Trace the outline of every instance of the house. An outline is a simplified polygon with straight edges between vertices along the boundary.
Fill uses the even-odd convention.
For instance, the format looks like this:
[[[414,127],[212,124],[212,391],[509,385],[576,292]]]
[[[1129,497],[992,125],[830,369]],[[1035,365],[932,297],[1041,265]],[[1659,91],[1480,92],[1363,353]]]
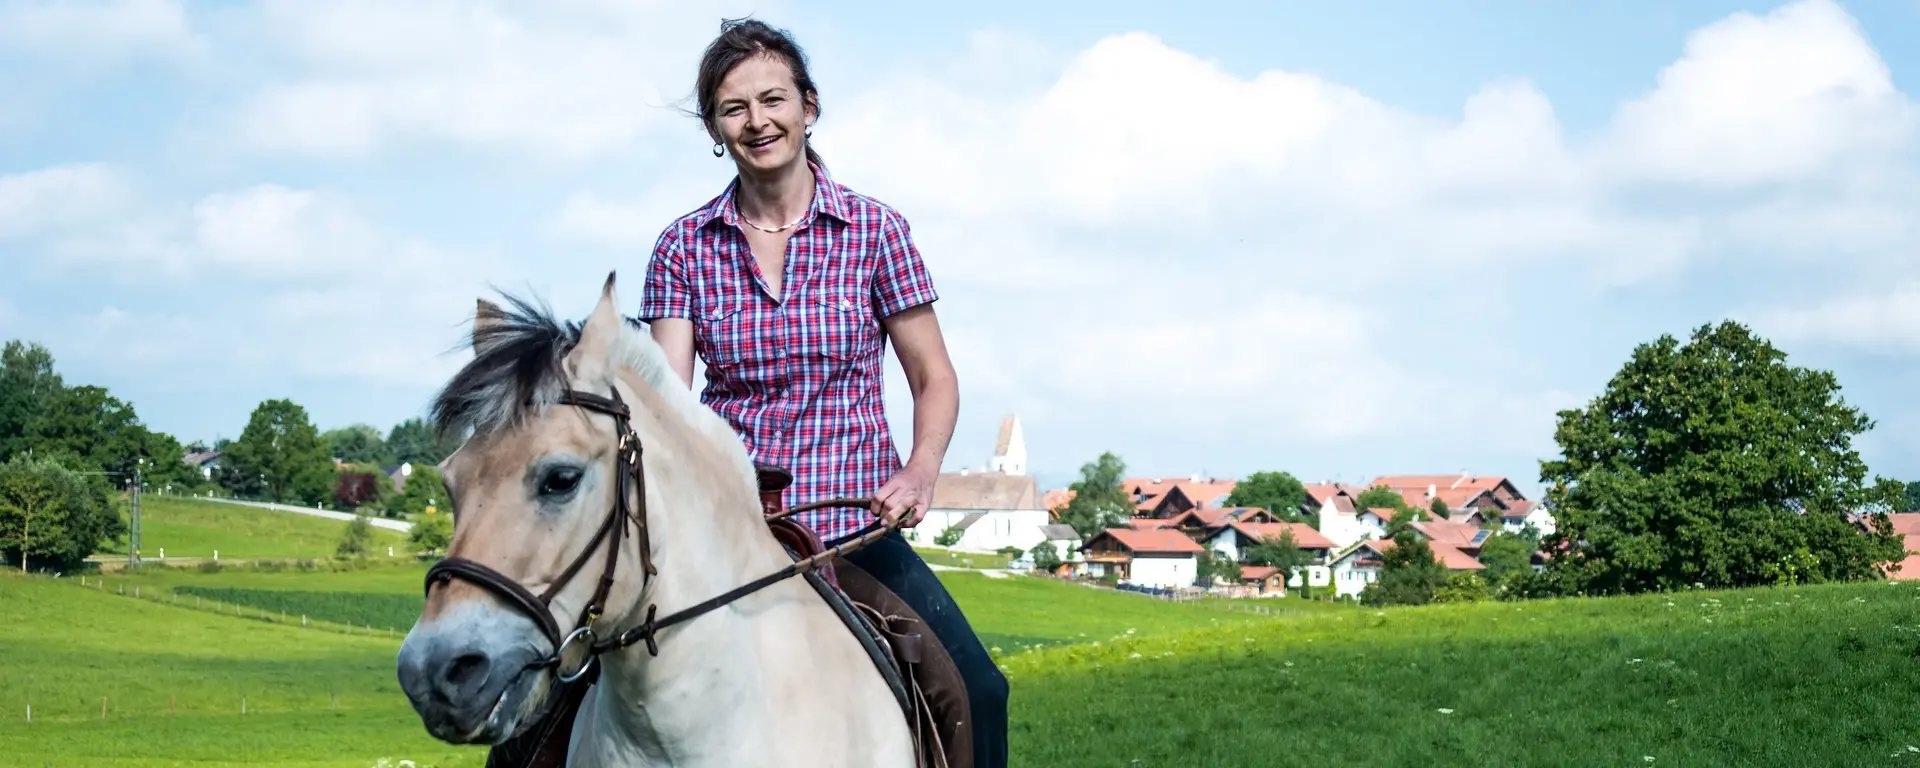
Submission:
[[[1012,546],[1025,552],[1047,538],[1042,528],[1053,523],[1048,511],[1041,506],[1034,477],[996,472],[943,473],[936,480],[928,510],[915,538],[932,537],[953,527],[962,531],[955,548],[990,551]]]
[[[1517,500],[1501,516],[1501,529],[1507,533],[1520,534],[1529,524],[1543,536],[1551,535],[1555,530],[1555,520],[1551,513],[1544,506],[1528,500]]]
[[[1338,549],[1332,541],[1305,523],[1232,521],[1212,532],[1201,544],[1236,561],[1244,561],[1250,549],[1262,540],[1278,538],[1283,531],[1292,533],[1296,547],[1310,552],[1314,559],[1305,569],[1305,583],[1315,587],[1329,586],[1332,576],[1327,566],[1328,558]],[[1288,574],[1286,581],[1294,586],[1302,585],[1301,573]],[[1243,577],[1246,568],[1263,566],[1243,566]]]
[[[381,466],[381,471],[389,477],[395,492],[404,492],[406,479],[413,473],[413,467],[410,462],[404,462],[395,466]]]
[[[1395,541],[1369,539],[1359,543],[1335,557],[1331,565],[1332,580],[1338,595],[1358,597],[1368,585],[1378,580],[1382,564],[1382,555],[1396,547]],[[1451,544],[1437,541],[1426,541],[1437,561],[1449,571],[1484,571],[1484,564]]]
[[[1315,516],[1318,531],[1342,550],[1368,538],[1377,538],[1383,534],[1384,527],[1368,524],[1363,525],[1355,496],[1344,492],[1325,494],[1315,508],[1307,513]],[[1313,492],[1310,487],[1309,493],[1311,498]],[[1378,522],[1376,513],[1374,523]]]
[[[1194,508],[1225,507],[1227,498],[1237,484],[1237,480],[1205,477],[1197,474],[1189,477],[1169,479],[1157,478],[1130,478],[1122,481],[1122,487],[1136,504],[1136,515],[1160,518],[1170,517]]]
[[[1082,538],[1072,526],[1061,524],[1048,524],[1041,527],[1044,542],[1052,544],[1062,561],[1062,566],[1055,574],[1066,576],[1084,576],[1087,569],[1085,559],[1081,550],[1083,542]]]
[[[1192,586],[1197,582],[1197,556],[1202,553],[1201,546],[1179,531],[1166,529],[1138,530],[1130,528],[1111,528],[1095,534],[1082,547],[1090,576],[1112,577],[1123,583],[1169,589]]]
[[[1464,510],[1475,510],[1479,519],[1490,519],[1503,515],[1515,502],[1525,500],[1523,496],[1507,478],[1498,476],[1477,476],[1463,471],[1460,475],[1393,475],[1377,477],[1366,487],[1385,487],[1401,495],[1408,505],[1420,509],[1431,509],[1435,499],[1444,503],[1450,519],[1467,523],[1476,513],[1463,513]]]
[[[210,479],[213,472],[221,466],[222,452],[213,450],[187,452],[183,457],[184,463],[198,470],[204,479]]]
[[[1249,507],[1227,508],[1193,508],[1168,518],[1134,518],[1138,520],[1155,521],[1184,532],[1197,541],[1201,541],[1230,522],[1277,523],[1282,521],[1265,509]]]
[[[1278,568],[1269,566],[1242,566],[1240,573],[1240,584],[1255,588],[1257,597],[1285,597],[1288,581]]]

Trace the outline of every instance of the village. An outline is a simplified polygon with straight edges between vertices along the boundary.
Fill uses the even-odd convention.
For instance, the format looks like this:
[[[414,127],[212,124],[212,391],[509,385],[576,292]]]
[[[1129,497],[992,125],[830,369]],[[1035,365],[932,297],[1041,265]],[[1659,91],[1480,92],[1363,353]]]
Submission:
[[[1037,568],[1030,552],[1044,543],[1059,554],[1059,565],[1046,570],[1057,577],[1108,583],[1118,588],[1164,595],[1210,594],[1225,597],[1282,597],[1303,586],[1332,599],[1355,599],[1379,576],[1382,555],[1394,546],[1387,530],[1404,510],[1449,510],[1445,516],[1426,514],[1407,525],[1449,572],[1481,571],[1480,546],[1494,531],[1546,537],[1555,530],[1550,511],[1526,497],[1503,475],[1382,475],[1365,484],[1305,483],[1306,499],[1290,516],[1264,508],[1229,506],[1237,479],[1199,476],[1126,478],[1121,482],[1135,509],[1125,524],[1085,536],[1060,518],[1074,492],[1066,489],[1041,490],[1028,472],[1025,434],[1017,415],[1002,418],[994,452],[983,469],[944,473],[936,483],[928,515],[909,536],[916,546],[1011,554],[1017,571]],[[1281,539],[1284,532],[1306,555],[1306,565],[1285,576],[1277,568],[1245,562],[1257,543]],[[1209,556],[1238,562],[1238,579],[1201,578],[1202,559]],[[1383,487],[1400,496],[1404,505],[1364,507],[1359,500],[1368,489]],[[1544,556],[1535,553],[1532,567],[1541,568]]]

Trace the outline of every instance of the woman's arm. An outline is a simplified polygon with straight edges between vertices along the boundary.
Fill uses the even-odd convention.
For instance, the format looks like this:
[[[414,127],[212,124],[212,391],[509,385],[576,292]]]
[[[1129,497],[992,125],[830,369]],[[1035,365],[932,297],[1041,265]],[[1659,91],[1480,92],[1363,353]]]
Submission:
[[[909,527],[917,525],[924,516],[931,501],[933,488],[957,420],[958,398],[957,376],[946,347],[932,303],[912,307],[884,318],[882,322],[893,343],[913,396],[913,441],[911,453],[900,473],[876,494],[883,506],[883,515],[891,519],[910,509],[912,513],[904,524]]]
[[[659,318],[649,324],[650,333],[655,342],[662,348],[671,367],[687,387],[692,388],[693,354],[692,326],[690,321],[680,318]]]

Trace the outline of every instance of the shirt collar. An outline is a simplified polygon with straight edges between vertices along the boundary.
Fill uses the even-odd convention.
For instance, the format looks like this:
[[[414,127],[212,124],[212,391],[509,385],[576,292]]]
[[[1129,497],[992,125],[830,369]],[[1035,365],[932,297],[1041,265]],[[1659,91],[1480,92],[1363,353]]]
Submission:
[[[824,214],[845,223],[850,222],[845,197],[842,190],[822,167],[809,160],[808,164],[814,175],[815,181],[813,198],[805,220],[810,220]],[[737,174],[720,196],[700,212],[699,226],[704,227],[716,221],[722,222],[730,226],[739,226],[741,220],[736,207],[736,193],[740,184]]]

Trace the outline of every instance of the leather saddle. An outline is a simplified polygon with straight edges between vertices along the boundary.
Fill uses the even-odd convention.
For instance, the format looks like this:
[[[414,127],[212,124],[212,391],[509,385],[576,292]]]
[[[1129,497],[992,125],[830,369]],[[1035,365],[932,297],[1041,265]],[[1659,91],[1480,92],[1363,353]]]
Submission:
[[[920,616],[899,596],[866,572],[842,558],[803,576],[856,636],[894,693],[913,734],[917,765],[921,768],[969,768],[973,765],[970,705],[962,676],[939,639],[931,636]],[[566,684],[556,683],[555,702],[531,729],[489,750],[486,768],[557,768],[564,766],[574,718],[593,677]],[[769,521],[769,528],[795,561],[825,551],[825,545],[812,530],[788,518]],[[756,464],[756,475],[765,515],[771,516],[783,510],[782,494],[792,481],[791,473],[781,467]]]

